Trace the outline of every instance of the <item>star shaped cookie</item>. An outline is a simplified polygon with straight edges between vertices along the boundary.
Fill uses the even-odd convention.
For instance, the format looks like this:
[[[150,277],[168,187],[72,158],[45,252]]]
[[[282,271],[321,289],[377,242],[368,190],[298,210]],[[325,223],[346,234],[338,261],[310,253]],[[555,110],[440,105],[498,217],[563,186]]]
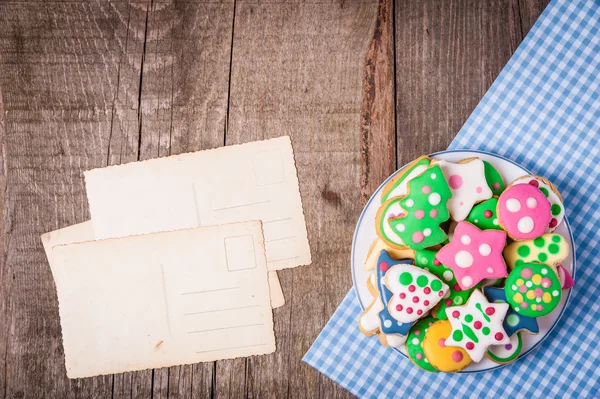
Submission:
[[[456,346],[465,349],[474,362],[478,362],[483,358],[489,346],[506,344],[510,342],[509,336],[503,328],[503,321],[510,306],[506,303],[489,303],[486,298],[480,290],[474,290],[468,302],[462,306],[451,307],[447,309],[447,315],[452,327],[452,332],[445,343],[448,346]]]
[[[441,263],[451,268],[460,287],[464,290],[471,288],[484,279],[492,279],[503,278],[507,276],[507,268],[502,253],[506,240],[506,232],[496,230],[481,230],[469,223],[464,221],[458,223],[450,243],[442,248],[438,253],[436,257]]]
[[[461,221],[466,219],[472,208],[477,203],[491,198],[493,194],[486,181],[484,163],[479,159],[473,159],[464,163],[454,163],[437,159],[434,163],[440,166],[452,193],[452,197],[448,200],[447,205],[451,218],[456,221]]]
[[[519,331],[524,330],[532,334],[536,334],[539,333],[539,327],[536,318],[522,315],[518,313],[509,307],[503,322],[503,327],[508,335],[509,337]],[[487,287],[483,289],[485,295],[490,302],[497,303],[507,303],[504,288]]]

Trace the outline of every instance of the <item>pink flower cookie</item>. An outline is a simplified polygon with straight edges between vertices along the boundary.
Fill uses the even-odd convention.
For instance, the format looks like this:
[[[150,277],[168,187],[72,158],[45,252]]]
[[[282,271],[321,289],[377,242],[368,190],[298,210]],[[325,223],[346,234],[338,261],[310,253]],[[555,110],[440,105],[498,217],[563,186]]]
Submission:
[[[460,287],[464,290],[471,288],[484,279],[493,279],[507,277],[507,268],[502,253],[506,240],[506,232],[496,230],[481,230],[469,223],[464,221],[458,223],[451,242],[440,250],[436,257],[441,263],[451,268]]]
[[[510,343],[510,338],[503,328],[503,321],[510,305],[506,303],[489,303],[485,296],[478,290],[474,290],[467,304],[462,306],[450,307],[447,310],[448,318],[452,327],[452,332],[446,341],[446,345],[457,346],[465,349],[474,362],[478,362],[482,359],[490,346],[506,344]]]
[[[549,201],[546,197],[537,187],[527,184],[515,184],[508,187],[499,197],[498,204],[497,213],[500,224],[508,234],[512,238],[516,240],[525,240],[535,238],[541,236],[546,230],[551,218],[551,209]]]

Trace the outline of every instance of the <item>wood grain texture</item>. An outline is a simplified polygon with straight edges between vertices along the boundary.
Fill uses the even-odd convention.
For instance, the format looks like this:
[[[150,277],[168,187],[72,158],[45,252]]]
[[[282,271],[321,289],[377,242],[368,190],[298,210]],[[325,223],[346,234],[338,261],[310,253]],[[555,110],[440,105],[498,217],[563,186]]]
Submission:
[[[349,255],[355,222],[371,192],[397,167],[420,154],[445,149],[544,8],[547,0],[455,1],[366,0],[362,2],[289,2],[136,0],[103,2],[0,2],[0,296],[0,398],[231,398],[347,397],[351,395],[300,361],[351,285]],[[314,265],[279,273],[287,304],[273,313],[278,350],[272,355],[76,380],[66,379],[55,289],[39,238],[41,233],[89,219],[81,171],[91,168],[285,135],[292,135]]]

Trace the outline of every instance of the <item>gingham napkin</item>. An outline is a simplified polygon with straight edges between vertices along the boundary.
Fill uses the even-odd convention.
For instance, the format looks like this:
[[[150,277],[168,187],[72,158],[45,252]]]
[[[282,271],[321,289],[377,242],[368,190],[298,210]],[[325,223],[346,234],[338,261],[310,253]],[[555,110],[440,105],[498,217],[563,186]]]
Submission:
[[[414,366],[410,361],[394,351],[383,347],[376,338],[364,337],[357,328],[357,320],[361,311],[354,290],[350,291],[306,355],[303,360],[355,395],[362,398],[407,397],[559,397],[600,398],[600,269],[598,262],[600,243],[600,207],[598,194],[600,187],[600,0],[557,0],[551,2],[449,147],[453,149],[478,149],[500,154],[553,181],[564,197],[567,215],[574,234],[578,267],[570,303],[557,327],[535,351],[513,364],[495,371],[476,374],[427,373]]]

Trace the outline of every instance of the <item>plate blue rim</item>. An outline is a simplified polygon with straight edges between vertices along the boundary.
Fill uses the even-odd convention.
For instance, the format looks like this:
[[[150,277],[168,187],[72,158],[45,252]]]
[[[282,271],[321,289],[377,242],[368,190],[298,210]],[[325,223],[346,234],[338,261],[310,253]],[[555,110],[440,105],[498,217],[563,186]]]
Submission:
[[[473,374],[492,371],[514,364],[524,358],[530,353],[539,347],[553,331],[561,320],[565,311],[569,306],[571,299],[573,289],[569,289],[567,295],[567,299],[563,308],[559,316],[543,338],[522,354],[513,362],[505,364],[500,364],[494,367],[484,370],[464,371],[460,371],[459,374]],[[408,164],[398,169],[383,182],[372,195],[364,207],[358,220],[353,237],[351,253],[351,268],[353,287],[357,286],[354,270],[354,262],[355,246],[358,229],[361,224],[366,210],[387,182],[405,168]],[[533,173],[521,165],[507,158],[497,154],[480,150],[464,149],[455,149],[436,152],[427,156],[434,157],[443,154],[462,152],[470,152],[488,155],[502,159],[524,170],[529,174]],[[572,271],[573,279],[576,280],[577,263],[576,254],[572,231],[565,212],[564,222],[568,229],[573,257],[573,269]],[[364,311],[364,307],[360,299],[357,288],[355,292],[360,307]],[[395,351],[408,359],[408,356],[397,348],[391,348]]]

